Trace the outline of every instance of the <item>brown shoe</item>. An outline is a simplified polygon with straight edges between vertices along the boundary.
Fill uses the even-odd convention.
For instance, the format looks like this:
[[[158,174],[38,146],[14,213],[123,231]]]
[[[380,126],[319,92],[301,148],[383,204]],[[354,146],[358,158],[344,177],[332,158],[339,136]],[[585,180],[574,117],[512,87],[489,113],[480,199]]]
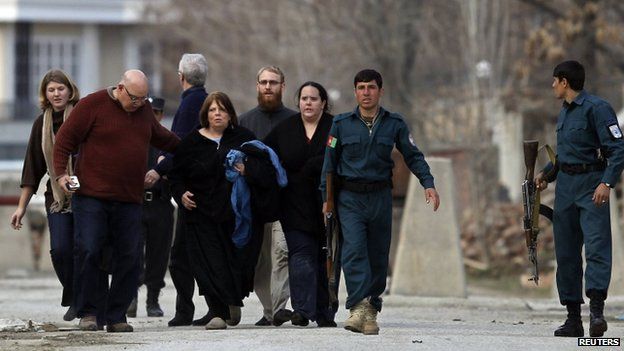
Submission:
[[[107,325],[107,332],[113,332],[111,333],[122,332],[133,332],[133,327],[127,323],[121,322],[120,323],[116,323],[111,325]]]
[[[85,331],[96,331],[98,328],[96,318],[96,316],[85,316],[80,319],[78,326],[80,330]]]

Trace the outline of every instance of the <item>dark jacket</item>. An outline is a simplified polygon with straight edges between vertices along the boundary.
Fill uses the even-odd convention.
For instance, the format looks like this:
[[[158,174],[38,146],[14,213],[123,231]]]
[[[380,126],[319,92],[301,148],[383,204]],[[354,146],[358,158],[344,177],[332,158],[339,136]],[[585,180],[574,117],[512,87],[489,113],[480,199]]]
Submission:
[[[230,200],[231,185],[225,177],[224,159],[231,148],[239,148],[242,143],[255,139],[254,133],[245,128],[239,126],[232,128],[227,128],[218,144],[200,134],[199,130],[195,130],[182,140],[173,158],[173,168],[169,175],[173,197],[184,213],[184,217],[188,223],[200,221],[205,215],[215,222],[222,222],[233,218]],[[193,199],[198,207],[190,211],[181,204],[181,197],[187,190],[194,194]]]
[[[285,231],[296,230],[317,234],[323,233],[322,205],[319,187],[326,143],[332,123],[333,116],[325,113],[321,118],[312,139],[308,142],[300,113],[288,118],[280,124],[265,138],[264,142],[274,150],[280,158],[283,166],[286,170],[289,182],[287,186],[281,190],[280,205],[281,212],[280,221]]]
[[[195,86],[184,91],[181,95],[181,101],[172,122],[171,131],[181,139],[185,137],[193,131],[198,129],[200,125],[199,118],[199,113],[207,94],[203,86]],[[166,157],[160,163],[154,166],[154,170],[161,175],[166,175],[171,169],[173,161],[173,155],[168,153],[162,153]]]
[[[41,180],[48,171],[43,152],[42,143],[43,113],[35,119],[33,124],[25,157],[22,172],[21,184],[20,187],[31,186],[36,192],[39,187]],[[53,133],[56,135],[63,122],[64,111],[52,112],[53,122]],[[44,194],[45,200],[45,207],[49,210],[54,200],[50,180],[46,182],[46,189]]]
[[[251,130],[256,135],[258,139],[264,139],[269,132],[288,117],[296,114],[296,111],[290,109],[282,105],[274,111],[265,111],[259,105],[251,110],[244,113],[239,116],[240,125]]]

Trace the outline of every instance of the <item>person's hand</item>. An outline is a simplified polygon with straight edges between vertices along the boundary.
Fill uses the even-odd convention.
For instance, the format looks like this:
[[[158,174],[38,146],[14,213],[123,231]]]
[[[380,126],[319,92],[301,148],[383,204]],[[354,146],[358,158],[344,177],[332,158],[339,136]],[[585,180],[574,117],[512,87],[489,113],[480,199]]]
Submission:
[[[22,220],[25,214],[25,209],[18,207],[14,213],[12,214],[10,223],[13,229],[17,230],[21,229],[22,225]]]
[[[191,198],[195,195],[188,191],[187,191],[182,195],[181,199],[183,206],[189,211],[197,207],[195,202],[191,199]]]
[[[152,169],[147,172],[144,179],[144,189],[148,189],[154,186],[156,182],[160,179],[160,176],[156,171]]]
[[[534,180],[534,182],[536,186],[537,189],[541,191],[545,190],[548,186],[548,182],[544,179],[544,175],[543,172],[539,172],[541,173],[538,173]]]
[[[608,203],[610,194],[610,188],[604,183],[600,183],[597,188],[596,188],[594,193],[592,199],[595,205],[595,206],[600,207],[603,205]]]
[[[425,190],[425,199],[427,204],[428,204],[433,201],[433,210],[436,212],[440,204],[440,199],[438,194],[435,188],[428,188],[426,189]]]
[[[71,183],[70,176],[66,174],[63,175],[58,177],[57,179],[57,183],[66,194],[71,194],[75,192],[75,190],[70,190],[67,185],[69,184],[67,183]]]
[[[244,176],[245,174],[245,167],[244,163],[238,163],[234,165],[234,167],[240,174]]]

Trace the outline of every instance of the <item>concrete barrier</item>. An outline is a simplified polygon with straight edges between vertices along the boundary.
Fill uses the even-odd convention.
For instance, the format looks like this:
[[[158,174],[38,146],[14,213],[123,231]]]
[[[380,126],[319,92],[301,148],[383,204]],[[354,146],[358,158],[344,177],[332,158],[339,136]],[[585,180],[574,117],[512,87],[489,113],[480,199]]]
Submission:
[[[467,297],[466,281],[460,245],[460,234],[456,207],[455,190],[455,183],[451,160],[443,158],[427,158],[436,182],[436,187],[441,197],[441,205],[437,212],[433,212],[432,205],[425,203],[422,187],[416,177],[412,175],[403,214],[398,250],[390,290],[391,294],[449,297]]]
[[[610,202],[611,227],[612,235],[612,270],[611,281],[609,291],[609,295],[624,295],[624,245],[621,227],[621,214],[618,210],[618,201],[616,200],[615,191],[612,191],[612,198]]]

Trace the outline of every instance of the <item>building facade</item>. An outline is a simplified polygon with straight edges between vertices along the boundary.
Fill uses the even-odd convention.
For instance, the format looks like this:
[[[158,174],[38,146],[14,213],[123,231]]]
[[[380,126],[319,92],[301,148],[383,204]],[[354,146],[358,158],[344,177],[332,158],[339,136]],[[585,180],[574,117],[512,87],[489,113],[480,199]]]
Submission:
[[[51,68],[62,68],[74,78],[83,96],[103,87],[115,84],[126,69],[137,68],[144,70],[150,79],[150,89],[152,93],[160,94],[161,82],[159,67],[159,45],[150,39],[148,22],[144,18],[144,9],[148,1],[137,0],[0,0],[0,78],[0,121],[17,121],[32,120],[39,112],[37,97],[38,85],[43,74]]]

